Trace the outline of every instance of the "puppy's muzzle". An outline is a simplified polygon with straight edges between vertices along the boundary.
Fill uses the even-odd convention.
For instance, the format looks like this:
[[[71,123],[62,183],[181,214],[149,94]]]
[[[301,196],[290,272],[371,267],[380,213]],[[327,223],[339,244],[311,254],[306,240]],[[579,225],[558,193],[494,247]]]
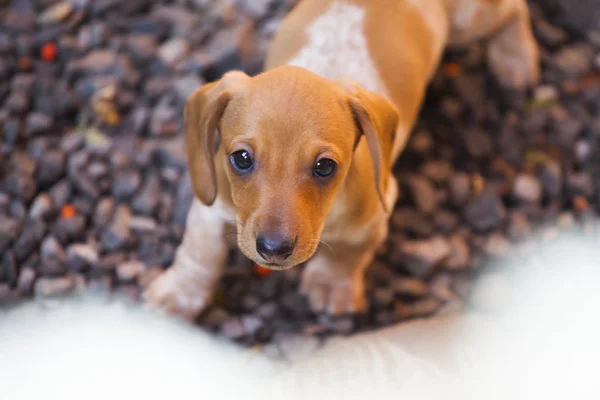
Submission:
[[[256,249],[258,253],[265,260],[267,264],[281,264],[290,257],[294,250],[296,240],[279,234],[258,234],[256,241]]]

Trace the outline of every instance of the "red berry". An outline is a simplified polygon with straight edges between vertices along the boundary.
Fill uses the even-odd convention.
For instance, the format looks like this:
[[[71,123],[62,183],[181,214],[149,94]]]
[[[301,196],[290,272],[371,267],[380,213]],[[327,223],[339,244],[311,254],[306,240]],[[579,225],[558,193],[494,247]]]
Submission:
[[[57,48],[55,43],[51,42],[49,42],[44,45],[41,49],[41,57],[44,61],[51,62],[55,60],[57,55]]]

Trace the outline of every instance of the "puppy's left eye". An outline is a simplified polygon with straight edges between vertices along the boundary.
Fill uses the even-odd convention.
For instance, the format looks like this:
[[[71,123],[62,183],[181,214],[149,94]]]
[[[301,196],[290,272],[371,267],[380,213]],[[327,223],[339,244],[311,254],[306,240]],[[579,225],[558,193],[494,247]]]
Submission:
[[[235,152],[230,155],[230,161],[232,165],[237,171],[242,172],[246,172],[250,170],[253,166],[253,162],[252,157],[248,151],[244,150],[240,150]]]
[[[313,172],[315,176],[324,178],[332,175],[335,171],[337,166],[336,162],[330,159],[326,158],[322,158],[316,162]]]

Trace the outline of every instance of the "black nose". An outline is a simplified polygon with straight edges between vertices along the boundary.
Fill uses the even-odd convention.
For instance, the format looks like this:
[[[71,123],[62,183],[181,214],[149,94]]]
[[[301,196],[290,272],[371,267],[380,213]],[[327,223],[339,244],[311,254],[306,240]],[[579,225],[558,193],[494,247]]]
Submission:
[[[258,234],[256,241],[256,249],[263,259],[269,263],[281,263],[287,259],[293,252],[295,244],[295,240],[293,241],[288,238],[281,235],[273,234]]]

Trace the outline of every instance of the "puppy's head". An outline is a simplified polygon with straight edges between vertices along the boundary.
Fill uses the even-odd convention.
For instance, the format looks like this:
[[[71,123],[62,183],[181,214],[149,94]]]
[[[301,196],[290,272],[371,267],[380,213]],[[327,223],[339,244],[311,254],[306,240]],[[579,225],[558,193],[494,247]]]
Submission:
[[[372,195],[383,198],[384,174],[390,166],[390,153],[398,117],[395,108],[381,96],[363,90],[349,82],[331,82],[301,68],[287,66],[269,71],[252,78],[239,71],[229,72],[221,80],[203,86],[191,95],[185,106],[185,131],[188,160],[195,193],[204,204],[211,205],[217,196],[218,182],[229,181],[230,194],[237,211],[238,244],[243,253],[258,264],[274,269],[285,269],[306,261],[317,249],[326,217],[332,207],[337,192],[344,185],[359,142],[365,140],[371,156],[371,161],[356,168],[372,169],[376,192]],[[372,190],[373,184],[368,181],[365,190]]]

